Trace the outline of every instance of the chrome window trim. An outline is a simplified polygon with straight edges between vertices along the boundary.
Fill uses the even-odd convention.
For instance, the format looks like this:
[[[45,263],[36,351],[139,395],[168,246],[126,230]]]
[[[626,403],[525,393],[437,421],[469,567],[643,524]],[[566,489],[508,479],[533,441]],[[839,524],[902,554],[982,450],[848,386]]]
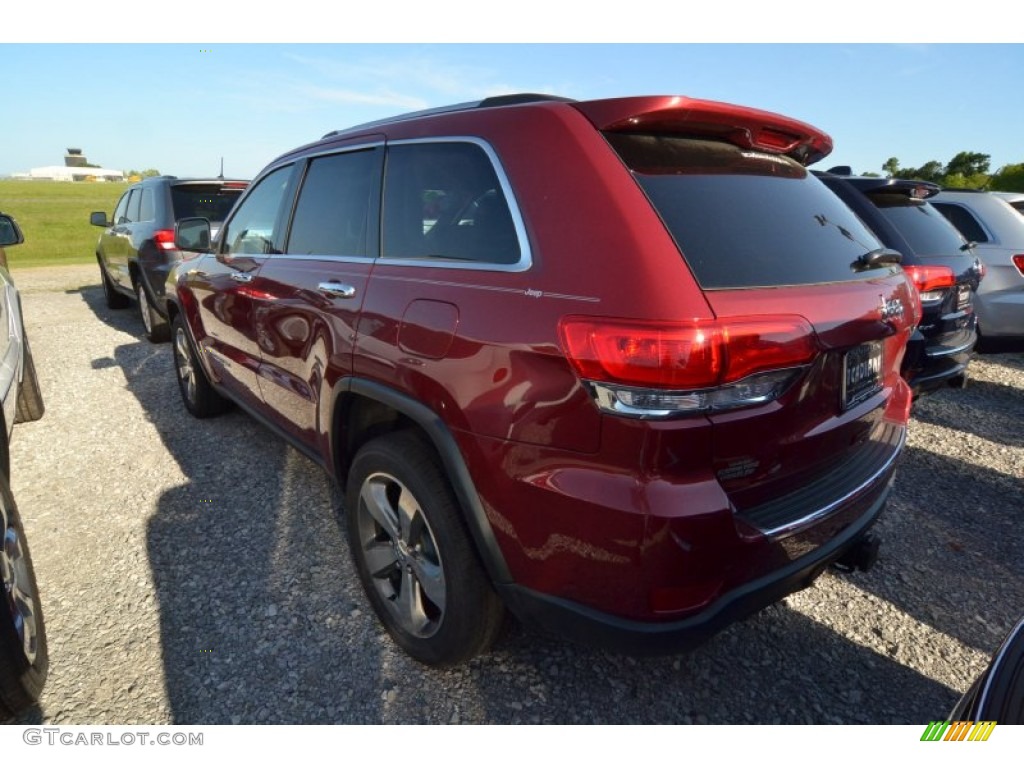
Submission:
[[[513,222],[520,249],[520,258],[518,262],[507,264],[488,262],[472,262],[425,258],[389,258],[383,255],[383,231],[381,237],[382,253],[378,260],[379,265],[387,265],[459,270],[517,273],[529,270],[533,265],[532,252],[520,208],[506,173],[496,153],[489,143],[479,137],[467,136],[439,136],[411,139],[401,139],[387,142],[388,147],[413,144],[467,143],[480,147],[489,159],[507,203]],[[380,218],[382,229],[384,225],[383,205]],[[387,173],[385,164],[385,187]]]
[[[338,263],[367,264],[374,264],[380,260],[373,257],[321,254],[274,253],[266,256],[274,261],[285,260],[318,261]]]

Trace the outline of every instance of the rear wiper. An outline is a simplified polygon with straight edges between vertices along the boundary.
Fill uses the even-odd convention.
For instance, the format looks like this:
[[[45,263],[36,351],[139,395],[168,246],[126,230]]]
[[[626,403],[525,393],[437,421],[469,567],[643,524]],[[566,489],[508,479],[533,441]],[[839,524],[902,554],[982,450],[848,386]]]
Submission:
[[[973,249],[977,246],[977,242],[973,241],[970,241],[960,246],[960,251],[969,251]]]
[[[879,248],[870,251],[862,255],[851,265],[855,270],[859,271],[867,269],[872,269],[891,264],[899,264],[902,259],[902,254],[896,250],[885,248]]]

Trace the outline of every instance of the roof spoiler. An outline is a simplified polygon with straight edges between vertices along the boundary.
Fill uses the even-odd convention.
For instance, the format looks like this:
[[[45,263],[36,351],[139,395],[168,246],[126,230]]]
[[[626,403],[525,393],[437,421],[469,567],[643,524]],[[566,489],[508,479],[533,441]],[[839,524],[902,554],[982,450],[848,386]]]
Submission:
[[[806,166],[830,154],[833,144],[829,135],[808,124],[773,113],[720,102],[693,99],[681,96],[649,96],[578,102],[571,104],[582,113],[601,131],[612,132],[670,133],[721,139],[739,147],[789,156]]]

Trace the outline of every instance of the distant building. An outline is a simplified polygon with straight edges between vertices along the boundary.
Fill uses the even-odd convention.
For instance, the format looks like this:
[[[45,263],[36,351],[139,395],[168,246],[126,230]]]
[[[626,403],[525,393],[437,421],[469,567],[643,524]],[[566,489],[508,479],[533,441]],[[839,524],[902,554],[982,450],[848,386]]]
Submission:
[[[49,166],[34,168],[26,173],[13,173],[13,178],[38,180],[123,182],[125,178],[123,171],[89,166],[87,159],[80,148],[67,148],[67,152],[64,157],[65,166]]]

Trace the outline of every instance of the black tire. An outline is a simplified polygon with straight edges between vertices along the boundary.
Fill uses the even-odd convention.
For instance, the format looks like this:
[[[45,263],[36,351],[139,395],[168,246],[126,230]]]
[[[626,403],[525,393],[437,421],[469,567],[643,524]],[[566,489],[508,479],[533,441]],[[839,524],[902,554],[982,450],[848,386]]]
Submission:
[[[161,343],[169,340],[171,335],[169,323],[153,306],[143,282],[139,280],[136,285],[137,300],[141,318],[143,322],[146,338],[152,343]]]
[[[218,415],[226,411],[231,403],[214,390],[199,361],[186,326],[180,313],[174,319],[172,324],[173,334],[173,346],[175,374],[183,402],[188,411],[197,418],[206,418]]]
[[[111,309],[122,309],[127,307],[130,303],[130,299],[115,288],[107,273],[102,261],[98,259],[101,276],[101,280],[106,306]]]
[[[428,665],[445,666],[460,663],[488,650],[502,629],[504,608],[478,559],[452,491],[431,449],[412,432],[397,432],[378,437],[359,449],[349,472],[346,497],[348,540],[355,565],[371,605],[394,640],[412,657]]]
[[[44,415],[45,407],[31,351],[27,337],[23,334],[24,347],[23,360],[23,376],[16,403],[15,423],[20,423],[38,420]]]
[[[0,555],[0,575],[4,584],[0,596],[0,717],[5,718],[15,716],[37,702],[47,677],[49,663],[44,621],[40,608],[37,584],[23,528],[6,476],[0,473],[0,541],[3,545]]]

